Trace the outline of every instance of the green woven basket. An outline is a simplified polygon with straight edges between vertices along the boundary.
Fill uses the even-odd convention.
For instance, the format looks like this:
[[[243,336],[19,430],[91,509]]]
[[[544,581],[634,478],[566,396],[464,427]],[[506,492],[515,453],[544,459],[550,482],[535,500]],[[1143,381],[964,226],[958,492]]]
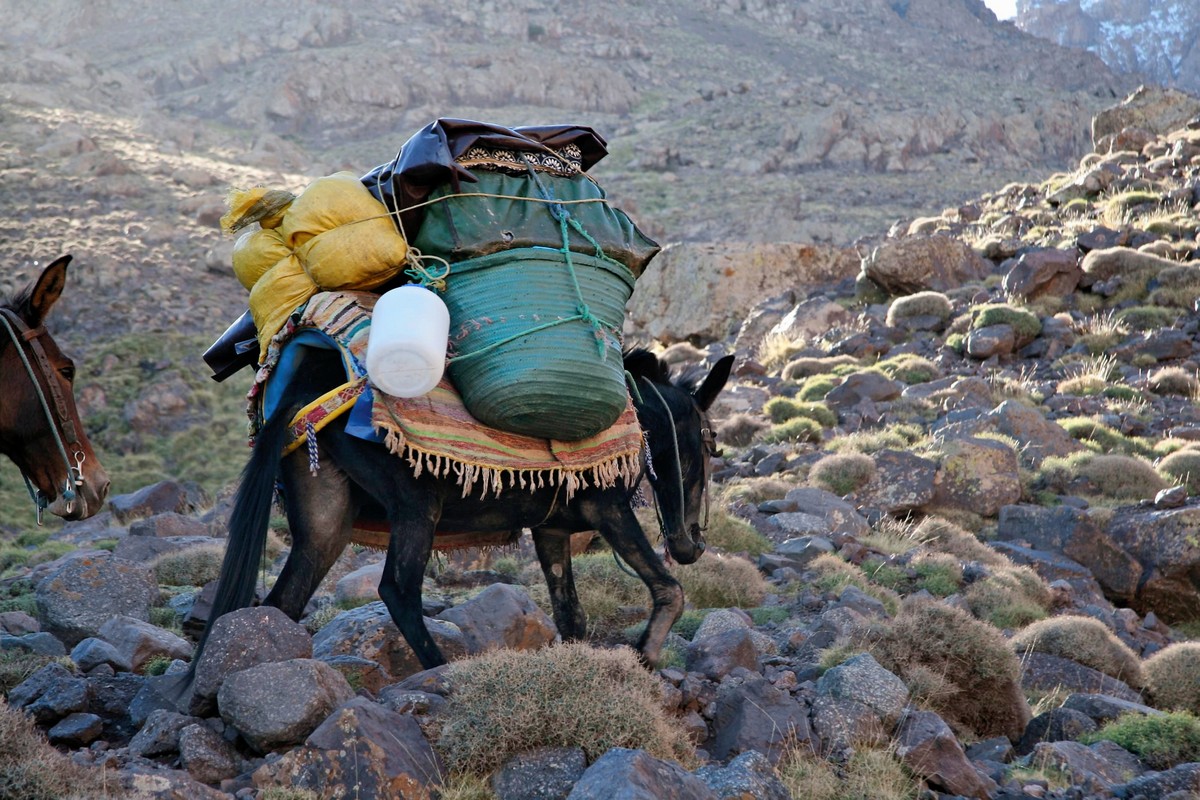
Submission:
[[[510,250],[455,263],[446,282],[445,300],[450,312],[452,356],[447,370],[472,416],[494,428],[541,438],[575,441],[598,433],[614,424],[626,406],[627,394],[619,336],[623,323],[625,305],[633,290],[634,276],[619,262],[573,253],[574,279],[561,251],[535,247]],[[577,317],[580,295],[603,329]]]

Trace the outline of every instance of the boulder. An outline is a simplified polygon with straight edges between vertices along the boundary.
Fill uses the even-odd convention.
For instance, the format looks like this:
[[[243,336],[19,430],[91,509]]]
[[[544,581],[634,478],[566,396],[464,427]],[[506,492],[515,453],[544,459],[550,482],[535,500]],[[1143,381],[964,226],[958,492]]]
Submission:
[[[896,731],[896,757],[914,774],[947,793],[973,798],[991,798],[999,788],[992,779],[980,773],[967,758],[960,744],[947,724],[935,712],[910,709],[904,716]]]
[[[875,475],[867,485],[854,493],[853,499],[858,506],[878,509],[889,514],[901,514],[927,505],[933,500],[938,466],[936,462],[905,451],[885,450],[874,453]]]
[[[172,659],[191,660],[194,647],[187,640],[149,623],[129,616],[118,615],[106,622],[99,631],[99,638],[112,644],[124,661],[130,664],[130,669],[137,671],[153,657],[162,656]]]
[[[1017,502],[1021,495],[1020,475],[1017,455],[1010,447],[996,440],[970,437],[946,440],[939,447],[939,468],[934,483],[934,496],[928,508],[932,509],[945,508],[972,512],[986,517],[997,515],[1002,507]]]
[[[739,666],[748,670],[758,670],[758,652],[749,628],[741,628],[728,630],[689,642],[686,653],[686,662],[688,671],[700,673],[714,680],[718,680]]]
[[[885,727],[878,713],[864,703],[855,700],[824,695],[818,695],[812,699],[810,718],[813,734],[813,740],[820,743],[822,755],[835,759],[845,758],[852,750],[885,746],[891,726]]]
[[[127,525],[136,519],[165,513],[190,514],[203,507],[211,504],[211,499],[198,484],[191,482],[179,482],[171,480],[165,480],[142,488],[130,494],[117,495],[110,498],[108,504],[118,524]]]
[[[1054,248],[1033,248],[1022,253],[1004,277],[1002,285],[1007,294],[1027,299],[1033,299],[1044,295],[1054,297],[1068,297],[1074,292],[1079,283],[1082,273],[1079,264],[1079,255],[1075,249],[1065,250]]]
[[[178,735],[179,764],[198,781],[208,784],[216,784],[223,780],[237,775],[244,769],[244,762],[232,745],[213,729],[204,724],[195,723],[183,728]]]
[[[903,295],[929,290],[943,292],[960,287],[965,283],[981,280],[991,272],[992,265],[964,242],[954,237],[939,235],[918,235],[887,241],[862,260],[860,272],[891,295]]]
[[[515,755],[494,772],[491,779],[491,787],[498,800],[560,800],[566,798],[587,769],[586,755],[581,748],[542,747]]]
[[[396,713],[362,697],[356,697],[342,704],[309,735],[302,747],[293,750],[274,762],[269,761],[254,772],[253,782],[261,788],[281,786],[308,790],[324,797],[404,798],[408,800],[431,800],[447,769],[431,746],[413,717]]]
[[[909,692],[903,681],[893,673],[885,669],[868,652],[854,656],[824,673],[817,682],[816,689],[818,696],[828,696],[833,698],[850,700],[865,705],[877,714],[889,727],[896,721],[908,702]]]
[[[667,245],[638,280],[638,287],[627,309],[626,330],[647,338],[667,342],[695,339],[706,341],[722,339],[738,330],[750,310],[763,298],[831,283],[854,274],[860,262],[853,249],[823,245],[783,243],[752,244],[725,241],[718,243],[692,243]],[[688,286],[686,297],[679,293],[679,286]]]
[[[292,620],[279,609],[267,606],[236,610],[224,615],[213,624],[203,651],[196,665],[194,687],[189,709],[193,715],[207,716],[216,709],[215,702],[223,682],[238,672],[263,663],[312,658],[313,652],[312,640],[305,628]]]
[[[860,536],[869,532],[869,525],[853,505],[830,492],[821,489],[808,487],[797,487],[788,491],[784,499],[785,507],[791,512],[818,518],[828,533],[845,534]],[[781,513],[771,519],[785,530],[789,529]],[[819,533],[811,531],[797,531],[797,533]]]
[[[1045,768],[1056,768],[1068,775],[1072,784],[1082,787],[1084,792],[1111,796],[1113,787],[1145,772],[1145,768],[1135,756],[1111,741],[1103,740],[1089,746],[1075,741],[1065,741],[1041,743],[1034,748],[1031,761]],[[1131,797],[1138,795],[1125,795]]]
[[[1066,658],[1034,651],[1022,655],[1021,686],[1027,690],[1049,691],[1062,690],[1084,693],[1099,693],[1131,702],[1140,702],[1140,695],[1122,681]]]
[[[1016,748],[1016,752],[1021,755],[1031,753],[1037,744],[1045,742],[1074,741],[1086,734],[1096,730],[1098,726],[1087,714],[1069,708],[1059,707],[1040,714],[1031,720]]]
[[[776,764],[789,745],[810,746],[817,750],[808,720],[808,709],[805,703],[785,690],[774,685],[761,675],[751,674],[742,681],[724,681],[721,685],[716,700],[712,723],[715,734],[707,749],[715,759],[724,760],[750,750],[758,750]]]
[[[324,721],[337,706],[353,697],[354,692],[341,674],[328,665],[313,659],[297,658],[284,662],[266,662],[231,674],[221,683],[217,699],[222,719],[238,731],[250,746],[262,753],[298,744]]]
[[[1200,100],[1182,91],[1150,85],[1142,85],[1118,104],[1098,112],[1092,119],[1092,133],[1093,149],[1097,152],[1109,152],[1111,140],[1127,128],[1139,128],[1160,136],[1183,127],[1200,112]]]
[[[344,612],[325,625],[313,638],[313,657],[324,660],[339,655],[350,655],[377,662],[391,675],[398,679],[413,675],[424,669],[394,623],[385,605],[378,601]],[[453,659],[467,654],[466,640],[461,630],[449,621],[425,617],[425,625],[446,658]]]
[[[709,765],[696,771],[695,776],[703,780],[722,800],[734,800],[738,798],[752,798],[756,800],[792,800],[792,796],[780,779],[779,775],[768,759],[756,751],[749,751],[736,757],[725,766]]]
[[[171,711],[167,709],[159,709],[150,713],[142,727],[129,743],[128,748],[132,755],[150,758],[177,753],[179,749],[179,736],[182,730],[194,724],[201,722],[200,718]]]
[[[1200,618],[1200,585],[1195,577],[1200,574],[1200,542],[1194,533],[1200,528],[1200,505],[1162,510],[1133,507],[1120,508],[1105,527],[1105,535],[1117,548],[1138,561],[1144,569],[1136,593],[1127,599],[1130,606],[1143,615],[1152,611],[1166,623],[1172,624]]]
[[[557,638],[557,631],[552,620],[532,599],[524,588],[505,584],[492,584],[463,604],[443,611],[436,618],[454,624],[462,633],[469,653],[476,654],[499,648],[522,650],[535,649],[551,643]]]
[[[337,581],[334,592],[335,600],[341,602],[365,600],[373,602],[380,599],[378,593],[378,587],[382,578],[384,561],[377,562],[360,567],[345,575]]]
[[[718,800],[718,796],[705,782],[674,763],[655,758],[644,751],[621,748],[611,748],[588,768],[569,794],[566,800],[691,800]]]
[[[173,511],[169,511],[129,522],[128,536],[146,536],[163,538],[172,537],[209,537],[209,526],[194,517]]]
[[[104,551],[91,551],[63,559],[62,563],[38,583],[35,594],[39,620],[43,629],[55,635],[71,647],[90,636],[96,636],[107,621],[118,614],[144,621],[149,619],[149,610],[158,598],[158,585],[151,570],[144,566],[116,558]]]

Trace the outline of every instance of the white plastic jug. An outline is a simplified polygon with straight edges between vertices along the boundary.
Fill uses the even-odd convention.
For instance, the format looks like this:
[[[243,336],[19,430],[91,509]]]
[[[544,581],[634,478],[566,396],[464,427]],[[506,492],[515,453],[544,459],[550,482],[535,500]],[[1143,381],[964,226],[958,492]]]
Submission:
[[[415,397],[426,394],[439,383],[445,367],[449,327],[449,313],[446,305],[435,291],[410,283],[388,291],[379,298],[374,308],[366,355],[366,367],[371,383],[387,394],[399,397]]]

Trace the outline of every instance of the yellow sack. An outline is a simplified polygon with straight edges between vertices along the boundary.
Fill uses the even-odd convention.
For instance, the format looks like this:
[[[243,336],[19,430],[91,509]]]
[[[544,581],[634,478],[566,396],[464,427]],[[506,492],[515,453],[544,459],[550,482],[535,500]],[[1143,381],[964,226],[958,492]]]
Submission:
[[[257,221],[264,228],[278,228],[287,209],[295,198],[292,193],[282,190],[269,190],[263,187],[257,187],[247,190],[233,189],[226,198],[228,211],[220,220],[221,230],[227,234],[231,234]]]
[[[257,328],[260,347],[260,362],[266,355],[271,338],[282,329],[289,315],[316,293],[316,287],[309,278],[295,255],[289,255],[264,273],[250,291],[249,306]]]
[[[321,290],[348,288],[370,289],[378,286],[401,271],[407,255],[407,243],[397,231],[383,204],[376,200],[354,174],[345,171],[314,180],[288,209],[278,230],[286,244],[294,249]]]
[[[281,234],[275,229],[246,231],[236,241],[232,255],[232,264],[236,277],[246,289],[250,290],[263,275],[283,259],[292,255],[292,251],[286,245]]]

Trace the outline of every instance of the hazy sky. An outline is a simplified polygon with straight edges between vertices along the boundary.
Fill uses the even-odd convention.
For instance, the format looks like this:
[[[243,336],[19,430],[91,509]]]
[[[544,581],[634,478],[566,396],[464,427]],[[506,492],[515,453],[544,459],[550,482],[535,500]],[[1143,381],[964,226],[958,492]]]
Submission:
[[[1002,20],[1011,18],[1015,16],[1015,8],[1016,0],[984,0],[985,4],[995,13],[998,18]]]

